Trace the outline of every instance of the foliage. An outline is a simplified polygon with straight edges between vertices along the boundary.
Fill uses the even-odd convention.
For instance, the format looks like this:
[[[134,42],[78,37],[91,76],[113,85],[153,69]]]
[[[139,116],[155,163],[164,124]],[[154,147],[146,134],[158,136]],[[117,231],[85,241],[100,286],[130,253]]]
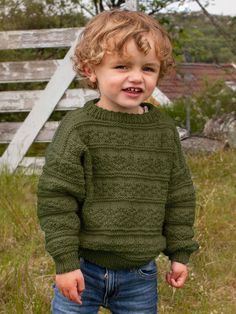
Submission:
[[[174,48],[174,53],[177,58],[177,61],[186,62],[220,63],[236,62],[236,56],[229,45],[228,47],[226,40],[203,14],[199,12],[194,12],[190,14],[184,13],[173,13],[165,17],[165,24],[167,29],[170,33],[173,40]],[[228,33],[236,34],[236,18],[229,16],[217,16],[216,18],[222,26],[223,24]],[[158,15],[158,18],[162,21],[163,15]]]
[[[109,10],[117,8],[124,7],[125,5],[125,0],[80,0],[79,5],[83,12],[88,14],[91,16],[95,15],[105,10]],[[188,0],[139,0],[138,2],[139,8],[139,10],[145,11],[148,14],[154,14],[166,8],[171,4],[175,3],[176,4],[182,5]]]
[[[125,0],[45,0],[0,0],[0,29],[7,30],[14,29],[33,29],[59,27],[67,27],[74,25],[83,24],[85,16],[91,17],[103,11],[121,7],[125,5]],[[168,8],[169,4],[177,4],[180,6],[184,4],[188,0],[139,0],[139,9],[151,15]],[[81,20],[79,23],[78,19]]]
[[[191,258],[189,279],[183,289],[173,289],[166,284],[164,279],[165,273],[169,266],[168,261],[162,255],[158,258],[159,314],[183,314],[187,313],[196,314],[224,313],[231,314],[236,312],[235,286],[236,282],[236,268],[235,255],[231,253],[236,251],[235,232],[235,214],[236,192],[235,180],[236,174],[236,155],[234,151],[214,153],[209,156],[196,156],[187,159],[192,173],[197,192],[196,237],[200,244],[200,251]],[[52,285],[54,278],[54,268],[51,258],[45,253],[43,235],[39,227],[36,215],[36,193],[38,178],[34,176],[26,176],[21,173],[10,175],[3,172],[0,176],[0,257],[1,262],[0,269],[0,313],[13,314],[17,313],[38,314],[49,314],[50,302],[52,295]],[[111,313],[102,309],[99,314]]]
[[[213,83],[205,82],[205,83],[205,89],[203,93],[190,97],[184,97],[177,100],[171,105],[164,105],[161,109],[169,115],[175,120],[177,125],[184,128],[186,127],[186,115],[187,109],[189,109],[191,118],[190,120],[191,128],[192,133],[201,133],[207,120],[213,117],[219,116],[225,113],[235,111],[236,101],[236,92],[227,87],[222,81],[217,81]]]
[[[65,0],[45,0],[41,1],[35,0],[0,0],[0,30],[8,30],[31,29],[57,28],[64,27],[76,27],[85,25],[86,18],[78,9],[79,0],[63,1]]]
[[[170,34],[174,45],[174,54],[177,61],[190,62],[214,62],[218,63],[231,62],[236,62],[236,57],[232,50],[227,44],[224,38],[203,13],[168,13],[168,6],[173,3],[181,6],[188,0],[139,0],[139,9],[149,14],[153,14],[167,30]],[[108,1],[100,0],[45,0],[41,1],[35,0],[0,0],[0,30],[36,29],[68,27],[76,27],[83,26],[90,17],[105,9],[109,9],[119,7],[124,4],[124,0],[112,0]],[[236,18],[232,17],[216,16],[215,18],[224,28],[229,34],[236,34]],[[41,49],[42,56],[45,56]],[[16,53],[11,51],[11,55]],[[4,53],[9,55],[9,51]],[[2,58],[3,51],[0,56]]]

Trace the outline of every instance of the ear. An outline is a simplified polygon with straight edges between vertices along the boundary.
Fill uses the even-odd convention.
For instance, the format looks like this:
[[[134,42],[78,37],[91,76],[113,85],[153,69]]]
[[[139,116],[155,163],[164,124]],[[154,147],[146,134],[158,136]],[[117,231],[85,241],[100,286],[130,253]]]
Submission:
[[[85,66],[84,64],[83,71],[87,78],[89,78],[89,80],[93,83],[95,83],[97,79],[95,72],[92,66],[87,64]]]

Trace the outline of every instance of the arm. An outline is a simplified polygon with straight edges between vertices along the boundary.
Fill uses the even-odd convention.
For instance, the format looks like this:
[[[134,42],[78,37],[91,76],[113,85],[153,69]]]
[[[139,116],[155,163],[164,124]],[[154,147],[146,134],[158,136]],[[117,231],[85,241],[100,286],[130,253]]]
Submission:
[[[41,227],[45,234],[45,243],[46,249],[52,257],[55,263],[56,269],[56,284],[63,294],[70,299],[81,304],[81,294],[84,289],[84,280],[83,275],[79,268],[79,231],[80,227],[79,210],[85,196],[85,191],[84,172],[82,162],[83,154],[85,148],[75,131],[70,131],[66,117],[61,123],[52,141],[47,150],[46,157],[46,161],[38,186],[38,202],[37,204],[38,216]]]
[[[184,264],[188,263],[191,254],[198,249],[198,244],[193,239],[194,234],[193,231],[193,227],[195,215],[195,208],[196,204],[195,193],[190,173],[183,154],[179,137],[177,130],[174,127],[174,146],[173,163],[168,192],[167,200],[165,210],[165,218],[163,228],[163,234],[166,238],[167,244],[164,253],[168,256],[172,263],[176,262]]]

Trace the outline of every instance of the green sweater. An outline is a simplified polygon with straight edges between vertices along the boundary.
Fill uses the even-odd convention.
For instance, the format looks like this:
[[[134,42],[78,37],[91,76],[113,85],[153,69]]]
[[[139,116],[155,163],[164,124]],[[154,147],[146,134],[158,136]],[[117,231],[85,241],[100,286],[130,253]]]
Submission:
[[[191,253],[197,250],[198,246],[193,239],[193,227],[195,212],[195,193],[190,174],[183,155],[177,130],[172,120],[149,103],[141,104],[148,106],[149,112],[139,114],[110,111],[97,106],[95,100],[86,103],[83,107],[68,113],[62,120],[46,153],[46,161],[38,186],[38,215],[41,227],[45,234],[46,249],[54,259],[57,274],[71,271],[80,267],[79,260],[80,256],[101,266],[116,269],[138,267],[150,261],[162,252],[168,256],[170,260],[187,263]]]

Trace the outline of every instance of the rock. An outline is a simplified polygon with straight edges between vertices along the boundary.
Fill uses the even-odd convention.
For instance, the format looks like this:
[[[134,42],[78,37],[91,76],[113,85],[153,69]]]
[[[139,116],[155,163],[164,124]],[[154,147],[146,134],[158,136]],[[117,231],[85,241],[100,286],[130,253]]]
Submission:
[[[236,148],[236,115],[235,111],[230,113],[226,113],[224,114],[220,117],[216,117],[209,120],[205,125],[204,130],[203,132],[205,136],[212,139],[216,139],[224,142],[224,145],[227,145],[232,148]]]
[[[181,140],[181,145],[185,153],[194,154],[208,154],[216,152],[222,150],[226,147],[224,142],[219,140],[206,138],[207,137],[197,136],[193,136],[186,138],[183,140]]]
[[[190,135],[188,130],[177,126],[177,130],[179,134],[180,140],[182,140],[189,137]]]

